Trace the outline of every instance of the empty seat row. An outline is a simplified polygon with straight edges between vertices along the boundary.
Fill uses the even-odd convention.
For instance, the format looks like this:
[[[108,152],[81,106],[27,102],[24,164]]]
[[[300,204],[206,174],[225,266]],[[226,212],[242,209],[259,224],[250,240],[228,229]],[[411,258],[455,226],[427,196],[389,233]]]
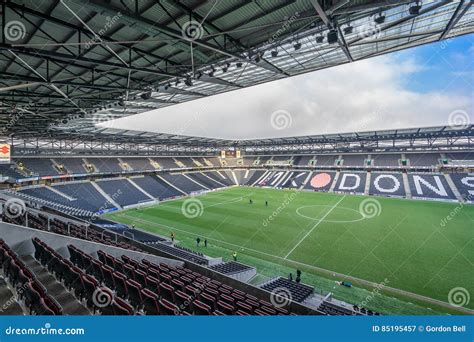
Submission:
[[[18,300],[23,301],[30,314],[43,315],[62,315],[62,307],[51,297],[47,293],[47,289],[37,280],[35,276],[20,259],[16,253],[12,250],[9,247],[4,241],[0,239],[0,262],[4,276],[15,290],[18,295]]]
[[[81,268],[96,278],[103,286],[107,286],[111,292],[133,308],[132,312],[153,315],[161,314],[167,315],[267,315],[288,314],[287,310],[273,307],[271,303],[259,299],[220,282],[209,278],[184,267],[174,267],[164,264],[155,264],[145,259],[139,262],[124,255],[120,258],[114,257],[102,251],[97,251],[99,261],[87,255],[72,245],[68,246],[71,256],[71,260],[76,266]]]

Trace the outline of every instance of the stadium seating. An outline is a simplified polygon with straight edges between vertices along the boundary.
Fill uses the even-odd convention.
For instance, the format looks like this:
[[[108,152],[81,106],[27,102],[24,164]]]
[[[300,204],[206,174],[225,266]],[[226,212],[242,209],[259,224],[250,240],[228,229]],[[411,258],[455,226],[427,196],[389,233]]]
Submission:
[[[315,157],[312,155],[304,155],[306,156],[301,156],[297,157],[298,159],[295,158],[295,161],[293,165],[298,166],[309,166],[309,162]]]
[[[126,206],[133,205],[139,203],[149,202],[153,200],[138,189],[133,185],[126,179],[114,179],[110,180],[97,181],[97,184],[102,188],[105,193],[109,196],[117,203],[122,206]]]
[[[309,179],[305,185],[304,184],[304,189],[308,190],[319,191],[326,192],[324,191],[329,191],[332,185],[336,175],[336,172],[328,171],[316,172],[316,171],[311,174]]]
[[[122,160],[126,163],[135,171],[144,171],[155,170],[155,167],[151,164],[149,159],[144,157],[140,157],[134,158],[130,157],[128,158],[122,158]]]
[[[277,278],[265,283],[261,287],[266,290],[270,292],[274,291],[276,289],[285,289],[285,294],[294,301],[301,303],[313,293],[314,289],[313,287],[284,278],[279,277]]]
[[[290,173],[283,183],[281,183],[281,186],[286,188],[290,188],[299,189],[304,183],[308,177],[309,173],[310,172],[300,171],[291,171]]]
[[[145,175],[146,176],[130,179],[135,183],[143,189],[145,189],[147,193],[160,200],[164,200],[183,195],[174,188],[170,186],[155,176]]]
[[[54,159],[58,164],[63,165],[63,166],[69,174],[86,174],[87,172],[83,165],[84,165],[84,162],[82,158],[64,158],[60,159],[56,158]]]
[[[362,167],[365,165],[365,161],[367,158],[367,154],[354,154],[350,155],[344,155],[342,156],[343,164],[344,167]]]
[[[18,159],[16,164],[23,164],[27,170],[31,171],[34,175],[43,176],[47,176],[58,175],[59,173],[53,166],[53,162],[48,158],[27,158],[23,159]]]
[[[335,162],[338,157],[337,155],[318,155],[314,158],[316,158],[316,166],[319,167],[331,167],[335,165]]]
[[[209,268],[220,273],[230,275],[251,270],[253,268],[251,267],[237,262],[231,261],[230,262],[226,262],[211,266]]]
[[[112,173],[117,172],[119,173],[124,171],[120,165],[120,161],[116,158],[88,158],[87,161],[95,166],[98,172]]]
[[[198,184],[184,175],[182,174],[162,174],[161,176],[168,182],[174,186],[175,187],[188,194],[205,190],[209,190],[203,185]]]
[[[411,192],[413,198],[429,199],[442,200],[450,200],[454,201],[456,198],[452,191],[443,174],[414,173],[408,173],[408,179]]]
[[[401,155],[399,154],[373,154],[371,157],[373,164],[374,167],[398,167],[399,165],[399,160],[401,159]]]
[[[433,168],[439,165],[440,164],[439,160],[441,159],[440,155],[436,153],[412,153],[410,154],[405,154],[405,158],[409,160],[409,165],[412,167]]]
[[[366,178],[366,172],[341,172],[335,186],[334,191],[338,192],[360,194],[364,194],[365,190]]]
[[[83,274],[88,273],[89,277],[94,277],[96,284],[108,286],[110,291],[103,290],[115,299],[110,304],[98,309],[103,314],[124,314],[128,315],[143,313],[149,315],[209,315],[216,314],[239,315],[238,311],[247,314],[256,314],[260,311],[267,314],[280,315],[289,314],[287,310],[275,307],[271,304],[239,290],[184,267],[174,267],[163,264],[155,264],[145,259],[140,262],[135,261],[125,256],[120,259],[103,252],[98,253],[99,261],[88,255],[73,245],[68,246],[71,255],[70,262]],[[84,285],[78,282],[72,286],[80,293],[86,293]],[[86,264],[92,264],[97,266],[98,273],[91,267],[87,268]],[[128,268],[128,272],[121,272],[124,268]],[[83,260],[90,260],[84,264]],[[103,274],[108,274],[107,278]]]
[[[113,204],[108,201],[90,182],[75,182],[71,183],[65,183],[53,185],[53,188],[58,190],[63,193],[75,199],[73,203],[75,206],[83,208],[89,210],[93,212],[103,211],[108,209],[115,208]]]
[[[21,178],[24,176],[19,172],[16,169],[16,165],[14,164],[0,164],[0,177],[10,177],[14,179]]]
[[[388,196],[405,197],[406,193],[404,186],[403,177],[401,173],[381,173],[373,172],[371,175],[371,181],[369,190],[369,194],[372,195]]]
[[[449,175],[459,191],[462,198],[466,201],[472,203],[474,202],[474,173],[469,174],[467,173],[454,173]]]
[[[204,174],[218,182],[223,184],[227,186],[232,186],[236,185],[234,178],[232,174],[232,171],[228,170],[222,170],[220,171],[209,171],[203,172]]]
[[[175,163],[175,162],[173,158],[168,158],[164,157],[160,158],[152,157],[150,159],[157,163],[164,169],[175,169],[180,167]]]
[[[213,178],[209,177],[205,174],[200,172],[194,172],[190,173],[185,174],[195,181],[205,186],[209,189],[216,189],[226,187],[226,185],[218,181]]]

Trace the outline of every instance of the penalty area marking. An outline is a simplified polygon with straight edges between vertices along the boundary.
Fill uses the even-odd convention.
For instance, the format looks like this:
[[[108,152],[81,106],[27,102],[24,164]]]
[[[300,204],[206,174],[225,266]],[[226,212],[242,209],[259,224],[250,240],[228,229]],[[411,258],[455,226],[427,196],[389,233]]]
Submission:
[[[286,255],[284,258],[285,259],[289,258],[288,257],[309,235],[310,234],[318,227],[321,222],[323,222],[326,217],[338,206],[341,201],[345,199],[346,196],[343,196],[338,202],[331,207],[321,219],[316,219],[317,221],[316,223],[303,237]]]

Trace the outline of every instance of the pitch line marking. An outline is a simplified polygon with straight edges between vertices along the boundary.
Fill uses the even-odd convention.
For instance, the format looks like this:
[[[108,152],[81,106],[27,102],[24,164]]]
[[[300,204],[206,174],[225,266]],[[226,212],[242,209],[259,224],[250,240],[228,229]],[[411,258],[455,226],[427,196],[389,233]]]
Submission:
[[[336,204],[331,207],[321,219],[318,219],[316,223],[303,237],[288,253],[284,258],[285,259],[287,259],[290,254],[306,239],[308,235],[312,233],[312,231],[318,227],[320,223],[324,221],[324,220],[339,204],[346,196],[343,196]]]

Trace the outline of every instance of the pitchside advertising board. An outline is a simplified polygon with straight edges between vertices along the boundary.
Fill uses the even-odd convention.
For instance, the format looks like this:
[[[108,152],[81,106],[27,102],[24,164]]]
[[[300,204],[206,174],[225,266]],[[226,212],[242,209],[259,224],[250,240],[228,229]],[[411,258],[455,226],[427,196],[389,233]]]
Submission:
[[[9,144],[1,143],[0,146],[0,164],[9,164],[11,161],[11,148]]]

